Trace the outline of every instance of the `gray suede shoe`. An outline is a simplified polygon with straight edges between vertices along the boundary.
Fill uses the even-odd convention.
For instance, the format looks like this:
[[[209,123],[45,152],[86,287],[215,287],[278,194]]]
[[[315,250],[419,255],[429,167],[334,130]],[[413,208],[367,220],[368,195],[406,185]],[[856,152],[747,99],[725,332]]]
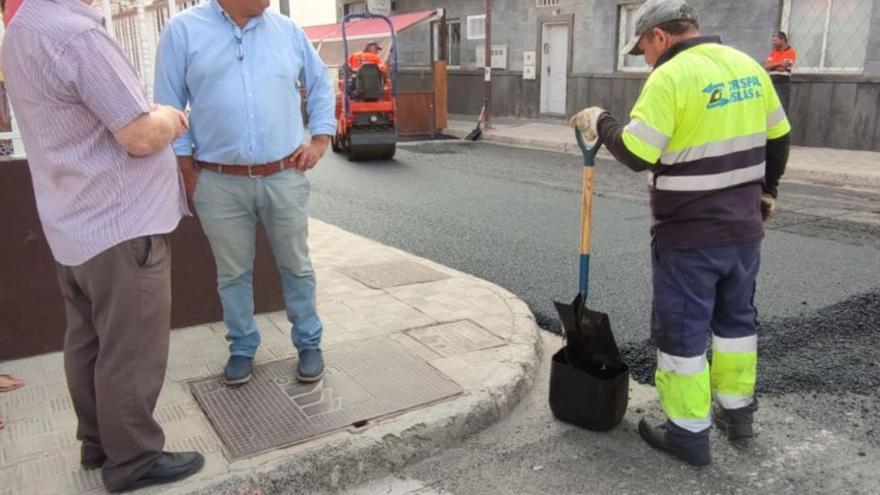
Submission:
[[[301,382],[308,383],[318,382],[324,375],[324,363],[321,351],[320,349],[306,349],[299,352],[299,362],[296,375],[297,379]]]
[[[226,385],[234,386],[244,384],[250,381],[252,376],[252,367],[253,359],[245,356],[230,356],[224,372],[224,381]]]

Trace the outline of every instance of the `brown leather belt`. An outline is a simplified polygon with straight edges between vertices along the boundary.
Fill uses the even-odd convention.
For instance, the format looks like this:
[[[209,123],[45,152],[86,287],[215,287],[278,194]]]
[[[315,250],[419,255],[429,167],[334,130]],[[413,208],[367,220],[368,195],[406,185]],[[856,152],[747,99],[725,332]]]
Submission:
[[[199,169],[208,170],[215,173],[257,178],[269,176],[294,167],[292,160],[293,154],[282,159],[271,163],[252,165],[228,165],[199,161],[195,162]]]

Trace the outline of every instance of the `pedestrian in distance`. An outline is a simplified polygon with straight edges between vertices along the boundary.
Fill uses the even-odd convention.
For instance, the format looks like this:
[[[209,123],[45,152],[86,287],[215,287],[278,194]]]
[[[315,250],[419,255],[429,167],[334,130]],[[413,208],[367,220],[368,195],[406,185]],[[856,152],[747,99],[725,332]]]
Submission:
[[[768,72],[784,109],[787,113],[789,109],[790,97],[791,89],[790,85],[792,72],[796,62],[797,56],[796,50],[789,45],[787,33],[780,31],[775,33],[771,39],[772,49],[764,63],[764,67]]]
[[[104,28],[104,19],[87,0],[25,0],[8,23],[2,54],[9,97],[19,123],[42,225],[57,268],[57,275],[65,308],[67,326],[64,345],[64,371],[78,422],[77,437],[81,442],[81,466],[86,469],[100,469],[106,489],[114,492],[174,481],[195,474],[205,464],[202,454],[164,452],[164,432],[153,416],[166,371],[169,343],[171,299],[171,250],[169,235],[189,209],[170,143],[187,129],[188,119],[179,109],[149,103],[140,81],[126,56]]]
[[[324,362],[321,350],[323,326],[316,309],[316,279],[309,256],[307,207],[310,185],[306,175],[324,155],[336,130],[334,90],[326,67],[302,29],[290,19],[268,8],[269,0],[210,0],[173,17],[167,24],[160,39],[155,80],[156,101],[182,110],[190,107],[191,128],[173,144],[189,193],[208,239],[216,262],[218,287],[231,354],[223,373],[227,385],[241,385],[251,380],[253,359],[262,340],[254,316],[253,270],[258,219],[263,225],[280,273],[292,340],[299,357],[295,375],[302,382],[316,382],[324,375]],[[299,84],[305,85],[311,138],[304,144],[305,132],[300,106]]]
[[[738,50],[722,45],[718,37],[700,35],[697,13],[683,0],[648,0],[637,11],[635,36],[624,49],[624,54],[643,55],[653,69],[624,127],[605,109],[590,106],[570,120],[590,140],[600,139],[616,159],[634,171],[650,171],[650,190],[653,221],[652,235],[653,296],[651,334],[658,351],[656,386],[667,421],[656,425],[646,418],[639,423],[639,433],[648,444],[696,466],[710,463],[709,429],[714,422],[734,442],[753,437],[753,416],[759,404],[754,397],[757,363],[756,311],[753,305],[764,222],[773,214],[778,185],[788,159],[790,126],[768,75],[758,63]],[[712,364],[707,363],[707,336],[712,331]]]

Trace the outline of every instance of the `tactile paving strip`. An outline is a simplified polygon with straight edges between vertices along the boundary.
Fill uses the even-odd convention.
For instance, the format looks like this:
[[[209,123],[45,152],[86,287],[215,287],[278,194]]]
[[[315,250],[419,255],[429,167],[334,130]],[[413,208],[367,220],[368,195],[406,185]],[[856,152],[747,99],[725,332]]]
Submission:
[[[415,329],[405,332],[410,336],[444,357],[448,357],[498,346],[503,345],[505,342],[477,325],[470,321],[464,320],[450,323]]]
[[[369,287],[376,289],[381,289],[437,281],[449,278],[449,276],[440,272],[411,261],[394,261],[382,263],[341,269],[342,273]]]
[[[408,353],[403,347],[390,339],[384,338],[366,342],[360,342],[326,351],[325,358],[327,368],[324,380],[315,384],[299,384],[294,377],[296,359],[287,359],[256,366],[251,383],[235,388],[224,386],[218,376],[191,383],[193,392],[226,447],[230,458],[238,459],[294,444],[351,426],[356,423],[386,416],[441,400],[462,393],[461,388],[424,362]]]

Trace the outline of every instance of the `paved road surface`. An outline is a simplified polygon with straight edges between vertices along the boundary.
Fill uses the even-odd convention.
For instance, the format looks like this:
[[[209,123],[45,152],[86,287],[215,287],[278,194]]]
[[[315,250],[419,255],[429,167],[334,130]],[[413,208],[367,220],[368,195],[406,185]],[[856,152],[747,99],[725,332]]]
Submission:
[[[630,404],[638,403],[622,427],[609,434],[591,434],[553,421],[546,406],[546,366],[530,399],[509,418],[457,448],[409,468],[395,477],[356,489],[356,493],[464,494],[479,493],[721,493],[770,491],[784,493],[872,493],[880,484],[880,360],[875,356],[880,337],[880,193],[786,182],[781,189],[781,215],[771,224],[765,243],[757,303],[762,321],[761,436],[752,448],[739,452],[715,437],[715,466],[702,472],[681,466],[645,449],[632,428],[642,411],[658,411],[653,388],[637,387]],[[575,156],[470,143],[404,144],[395,161],[353,164],[335,155],[323,161],[313,174],[312,214],[321,220],[498,283],[525,299],[548,331],[558,329],[551,300],[568,300],[575,294],[579,215],[580,160]],[[650,296],[649,221],[644,178],[610,162],[600,162],[595,206],[594,255],[591,307],[607,312],[640,381],[650,381],[651,349],[645,342]],[[547,354],[559,347],[558,337],[545,335]]]
[[[478,144],[436,143],[404,146],[395,162],[351,163],[336,155],[325,160],[313,173],[312,215],[344,228],[498,283],[527,300],[544,328],[558,329],[551,299],[570,300],[576,292],[580,173],[579,160],[574,156]],[[880,194],[784,183],[780,203],[784,211],[772,227],[765,244],[764,263],[757,304],[764,316],[796,316],[880,286]],[[591,306],[612,314],[612,322],[623,341],[639,340],[646,334],[649,299],[649,217],[643,178],[612,162],[600,162],[595,216]]]

